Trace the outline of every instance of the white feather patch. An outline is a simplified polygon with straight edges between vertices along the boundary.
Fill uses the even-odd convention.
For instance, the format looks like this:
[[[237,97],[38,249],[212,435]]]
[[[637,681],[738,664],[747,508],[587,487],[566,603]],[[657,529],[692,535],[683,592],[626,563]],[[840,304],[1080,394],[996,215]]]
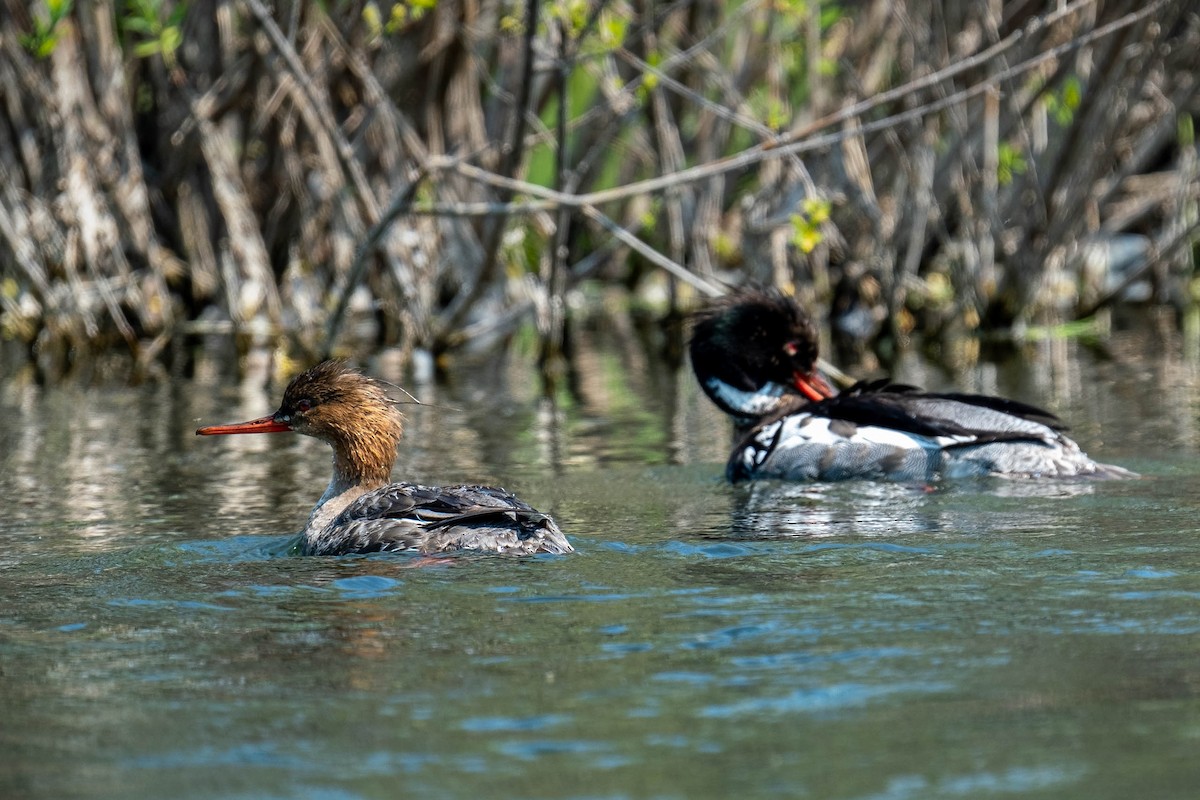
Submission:
[[[710,395],[719,402],[743,416],[750,417],[761,417],[772,413],[780,404],[781,398],[788,393],[787,389],[779,384],[769,383],[754,391],[746,391],[738,389],[716,378],[711,378],[705,382]]]
[[[934,450],[959,441],[969,441],[971,437],[926,437],[877,426],[857,426],[851,436],[846,436],[833,429],[848,424],[809,414],[795,414],[764,427],[755,438],[764,444],[778,437],[775,447],[777,451],[804,446],[822,445],[832,447],[849,444],[885,446],[900,449],[923,449]]]

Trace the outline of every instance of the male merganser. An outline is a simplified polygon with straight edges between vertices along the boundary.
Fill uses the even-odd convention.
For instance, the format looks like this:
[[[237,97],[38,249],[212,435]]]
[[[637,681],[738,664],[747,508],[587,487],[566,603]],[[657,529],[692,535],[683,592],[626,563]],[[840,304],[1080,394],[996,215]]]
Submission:
[[[737,419],[740,436],[727,465],[727,477],[732,481],[757,478],[830,481],[856,478],[928,481],[935,479],[989,475],[1032,478],[1069,477],[1136,477],[1124,468],[1094,462],[1064,433],[1065,426],[1051,413],[1020,402],[983,395],[927,392],[886,381],[862,382],[837,395],[817,370],[818,332],[810,317],[791,299],[776,291],[753,289],[739,291],[718,300],[697,316],[689,346],[693,369],[705,393],[717,406]]]
[[[323,440],[334,448],[332,481],[314,508],[303,534],[303,551],[307,556],[406,550],[427,554],[458,550],[508,554],[569,553],[574,550],[555,522],[503,489],[483,486],[431,487],[408,483],[389,483],[404,420],[381,384],[336,361],[325,361],[296,376],[286,388],[280,408],[274,414],[247,422],[199,428],[197,435],[286,432],[291,430]]]

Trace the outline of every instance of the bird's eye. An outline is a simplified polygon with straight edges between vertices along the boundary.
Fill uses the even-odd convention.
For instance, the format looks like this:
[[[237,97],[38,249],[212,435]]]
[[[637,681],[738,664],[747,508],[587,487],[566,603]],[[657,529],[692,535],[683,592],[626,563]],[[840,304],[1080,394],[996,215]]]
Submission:
[[[297,402],[296,407],[299,412],[306,412],[310,410],[312,406],[311,400],[303,399]]]
[[[784,353],[790,357],[794,357],[800,349],[797,341],[793,340],[786,343],[783,347]]]

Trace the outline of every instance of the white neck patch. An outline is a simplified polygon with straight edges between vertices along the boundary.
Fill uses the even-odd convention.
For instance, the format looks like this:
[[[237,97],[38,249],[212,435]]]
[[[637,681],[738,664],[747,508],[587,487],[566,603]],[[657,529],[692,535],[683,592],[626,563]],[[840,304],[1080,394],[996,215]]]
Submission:
[[[720,405],[738,415],[751,418],[758,418],[774,412],[781,404],[782,398],[790,392],[783,386],[775,383],[768,383],[753,391],[740,390],[716,378],[711,378],[704,384],[711,397]]]

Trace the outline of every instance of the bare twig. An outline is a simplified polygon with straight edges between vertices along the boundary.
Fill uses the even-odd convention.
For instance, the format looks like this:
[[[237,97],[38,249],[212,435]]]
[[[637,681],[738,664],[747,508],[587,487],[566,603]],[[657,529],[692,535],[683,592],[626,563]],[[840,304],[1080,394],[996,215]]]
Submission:
[[[359,285],[368,263],[368,258],[398,218],[409,212],[418,187],[425,178],[423,170],[413,177],[404,190],[395,197],[378,222],[372,226],[364,240],[357,249],[345,282],[327,322],[325,338],[322,353],[324,358],[330,357],[354,288]]]
[[[502,154],[500,175],[506,177],[514,175],[524,153],[519,145],[524,139],[527,122],[525,113],[531,97],[534,56],[534,45],[537,28],[539,0],[526,0],[525,26],[522,71],[516,103],[512,110],[509,133]],[[460,325],[469,311],[490,285],[496,271],[505,220],[501,217],[492,219],[484,241],[483,261],[468,287],[459,293],[436,322],[432,338],[435,350],[441,348],[448,332]],[[502,203],[512,198],[507,189],[501,195]]]
[[[856,132],[840,131],[797,141],[804,132],[790,133],[785,144],[770,142],[755,146],[733,156],[611,189],[581,194],[569,194],[495,173],[455,160],[433,159],[430,165],[434,170],[450,169],[468,177],[511,192],[527,194],[550,201],[550,205],[530,206],[538,210],[561,206],[575,207],[598,206],[643,194],[654,193],[753,166],[766,160],[825,149],[851,136],[863,135],[910,123],[983,94],[999,83],[1123,29],[1149,16],[1166,1],[1160,0],[1138,11],[1131,13],[1109,24],[991,75],[968,87],[935,101],[864,124]],[[804,131],[818,130],[857,116],[881,104],[885,95],[891,99],[931,83],[931,78],[923,78],[867,101],[862,102],[812,123]],[[986,51],[989,58],[1013,45],[1021,36],[1014,34]],[[988,60],[981,55],[968,60],[975,66]],[[962,70],[947,68],[944,77]],[[459,213],[465,213],[469,205],[461,205]],[[493,208],[484,213],[496,213]]]

